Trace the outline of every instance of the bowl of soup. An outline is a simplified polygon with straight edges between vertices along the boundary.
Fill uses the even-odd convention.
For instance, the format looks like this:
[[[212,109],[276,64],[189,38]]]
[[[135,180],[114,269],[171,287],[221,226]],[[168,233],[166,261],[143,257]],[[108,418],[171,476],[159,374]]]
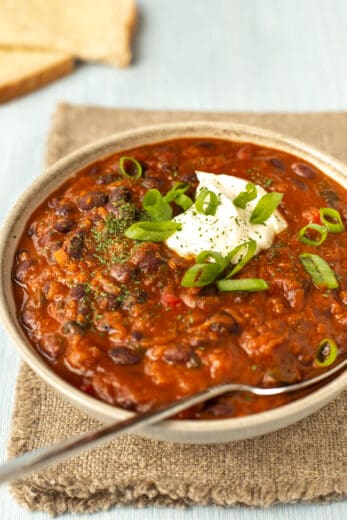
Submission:
[[[71,153],[39,176],[13,207],[2,229],[0,251],[0,296],[2,321],[25,360],[39,376],[73,404],[103,422],[115,421],[164,406],[181,398],[220,383],[236,382],[265,387],[297,383],[326,371],[347,355],[347,192],[346,167],[333,158],[301,142],[265,130],[236,124],[187,122],[138,129],[111,136]],[[261,397],[235,392],[194,407],[169,420],[140,431],[141,435],[177,442],[222,442],[260,435],[295,422],[325,405],[347,386],[347,376],[345,372],[313,391],[269,397]]]

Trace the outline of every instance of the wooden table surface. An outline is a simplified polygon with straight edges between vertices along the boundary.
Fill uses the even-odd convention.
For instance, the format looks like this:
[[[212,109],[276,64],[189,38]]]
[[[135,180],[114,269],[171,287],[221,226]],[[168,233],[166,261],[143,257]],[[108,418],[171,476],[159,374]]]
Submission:
[[[122,71],[97,65],[79,66],[74,74],[30,95],[0,107],[0,223],[19,194],[42,169],[45,141],[51,115],[58,101],[119,107],[264,111],[298,111],[347,110],[347,71],[346,60],[347,38],[347,1],[341,0],[139,0],[140,22],[135,43],[135,58],[132,67]],[[230,509],[211,507],[190,509],[186,511],[152,508],[144,510],[124,508],[93,515],[65,515],[66,520],[79,519],[160,520],[164,519],[189,520],[271,520],[280,518],[284,520],[337,520],[347,518],[347,501],[325,505],[308,504],[278,505],[265,510],[234,507]],[[0,460],[4,461],[19,360],[16,350],[0,326],[0,413]],[[44,519],[48,516],[44,513],[29,513],[15,504],[4,485],[0,490],[0,520]]]

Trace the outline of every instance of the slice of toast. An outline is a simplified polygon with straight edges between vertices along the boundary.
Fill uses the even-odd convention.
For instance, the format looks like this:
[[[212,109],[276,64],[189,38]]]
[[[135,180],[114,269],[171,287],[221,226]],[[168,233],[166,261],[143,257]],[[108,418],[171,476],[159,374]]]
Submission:
[[[0,104],[21,95],[25,94],[50,82],[72,71],[74,65],[74,61],[72,56],[59,52],[50,52],[27,50],[12,48],[0,48]]]
[[[131,57],[130,42],[132,32],[136,22],[137,11],[135,0],[28,0],[0,0],[0,46],[27,47],[33,49],[61,51],[87,61],[99,61],[118,66],[123,67],[129,64]]]

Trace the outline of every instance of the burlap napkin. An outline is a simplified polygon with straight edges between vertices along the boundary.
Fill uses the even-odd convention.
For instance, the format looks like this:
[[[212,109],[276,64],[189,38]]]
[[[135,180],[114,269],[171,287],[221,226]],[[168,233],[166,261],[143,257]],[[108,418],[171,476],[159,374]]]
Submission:
[[[347,392],[318,413],[286,429],[251,440],[220,445],[180,445],[141,439],[135,436],[127,436],[34,476],[12,484],[11,491],[17,501],[33,510],[43,510],[55,514],[71,511],[94,511],[118,504],[141,505],[178,505],[214,503],[220,505],[267,505],[277,502],[290,502],[300,500],[330,500],[343,498],[347,490],[346,459],[346,414]],[[116,131],[145,124],[167,121],[205,119],[243,122],[270,128],[301,138],[347,161],[347,114],[229,114],[153,112],[108,109],[72,106],[64,104],[56,112],[48,143],[47,162],[51,163],[74,148]],[[62,400],[23,365],[20,371],[9,451],[12,456],[52,443],[57,440],[96,427],[97,422],[78,412]]]

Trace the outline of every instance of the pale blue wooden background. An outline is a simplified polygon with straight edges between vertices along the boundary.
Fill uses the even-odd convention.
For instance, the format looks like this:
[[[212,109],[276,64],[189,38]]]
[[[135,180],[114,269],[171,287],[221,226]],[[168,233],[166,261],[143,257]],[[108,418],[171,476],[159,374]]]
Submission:
[[[131,69],[117,70],[100,66],[82,66],[72,75],[40,91],[0,107],[0,223],[18,195],[41,170],[47,129],[56,103],[61,100],[79,103],[124,107],[241,110],[315,110],[347,110],[347,73],[346,60],[347,38],[347,2],[343,0],[139,0],[141,20],[135,47],[135,61]],[[286,520],[335,520],[347,518],[347,502],[327,505],[280,505],[266,510],[241,508],[195,508],[185,511],[158,509],[137,510],[128,508],[92,515],[97,520],[114,518],[136,520],[185,519],[216,520],[271,520],[279,518]],[[0,328],[0,413],[0,460],[4,460],[10,420],[14,387],[19,360],[16,351]],[[40,513],[31,514],[21,509],[9,496],[6,487],[0,488],[0,520],[40,520],[48,516]],[[91,515],[67,515],[65,519],[90,519]]]

